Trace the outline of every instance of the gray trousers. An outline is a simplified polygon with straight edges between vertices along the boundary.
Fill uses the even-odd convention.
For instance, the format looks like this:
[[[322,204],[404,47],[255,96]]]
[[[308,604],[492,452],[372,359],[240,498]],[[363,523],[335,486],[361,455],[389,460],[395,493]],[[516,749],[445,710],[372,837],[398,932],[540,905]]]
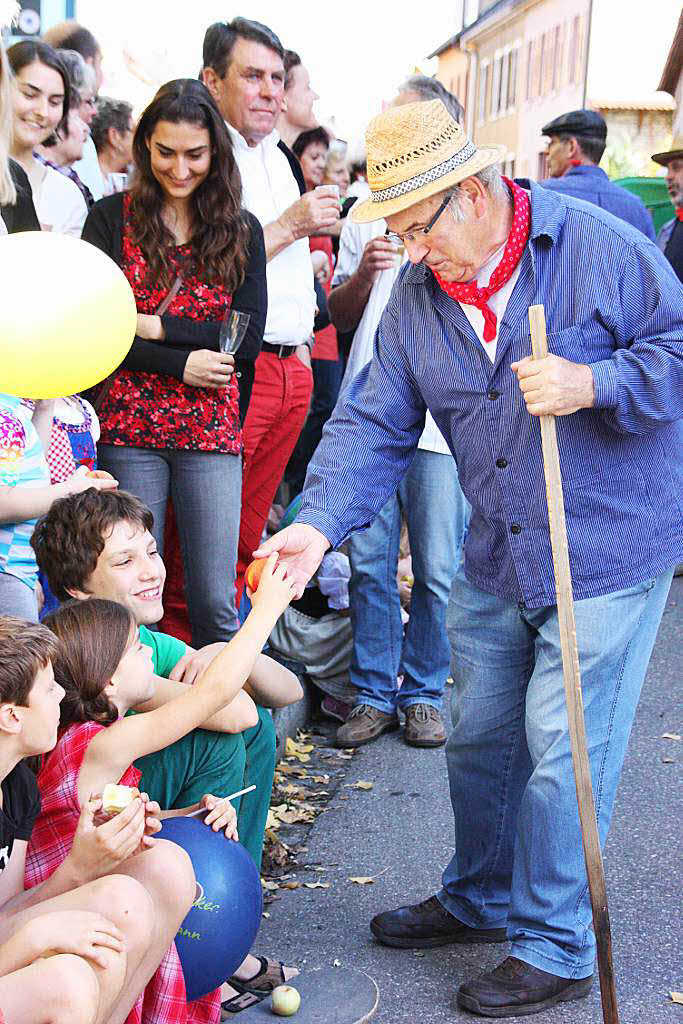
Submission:
[[[5,572],[0,572],[0,615],[14,616],[33,622],[38,621],[38,611],[35,591],[17,577]]]
[[[198,648],[214,642],[230,640],[238,628],[235,600],[235,576],[240,519],[242,474],[241,457],[227,454],[170,449],[137,448],[100,444],[98,448],[98,465],[116,476],[120,487],[137,495],[152,511],[154,518],[153,532],[162,557],[167,500],[172,497],[183,562],[185,591],[193,645]]]

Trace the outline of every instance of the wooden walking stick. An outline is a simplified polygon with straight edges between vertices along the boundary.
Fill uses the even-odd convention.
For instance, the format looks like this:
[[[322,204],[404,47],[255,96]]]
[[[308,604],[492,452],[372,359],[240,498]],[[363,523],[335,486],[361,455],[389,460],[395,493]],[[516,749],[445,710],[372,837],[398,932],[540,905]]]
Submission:
[[[603,1016],[604,1024],[619,1024],[612,956],[612,948],[605,879],[598,830],[586,738],[580,673],[561,475],[554,415],[540,415],[543,456],[563,667],[563,673],[572,757],[582,838],[595,932]],[[541,304],[529,307],[529,316],[533,358],[538,360],[548,355],[544,309]]]

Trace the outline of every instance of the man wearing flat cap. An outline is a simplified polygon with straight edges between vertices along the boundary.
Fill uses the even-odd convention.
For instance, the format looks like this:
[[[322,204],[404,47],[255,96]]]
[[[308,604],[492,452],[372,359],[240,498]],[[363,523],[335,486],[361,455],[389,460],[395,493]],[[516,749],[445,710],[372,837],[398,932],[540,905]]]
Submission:
[[[579,109],[561,115],[542,127],[542,134],[549,137],[547,156],[549,178],[540,182],[545,188],[552,189],[599,206],[636,227],[654,241],[655,235],[652,219],[645,205],[639,197],[609,180],[607,174],[598,165],[606,146],[607,126],[602,114],[588,109]]]
[[[680,281],[683,282],[683,222],[683,163],[683,136],[674,139],[670,150],[652,155],[652,160],[667,168],[666,179],[668,192],[675,209],[675,216],[662,226],[657,237],[657,244],[671,264]]]
[[[479,1016],[523,1016],[586,995],[591,986],[595,947],[571,760],[539,423],[541,413],[557,417],[587,731],[601,840],[605,840],[632,721],[676,562],[683,557],[683,302],[679,283],[660,251],[641,232],[599,208],[526,182],[516,183],[499,175],[500,147],[477,149],[439,100],[390,108],[371,122],[367,132],[369,200],[357,203],[351,217],[360,223],[383,217],[411,259],[398,276],[375,336],[373,359],[353,380],[338,404],[309,468],[297,522],[262,545],[257,555],[277,551],[301,590],[327,550],[371,523],[410,465],[429,409],[451,448],[472,513],[463,566],[455,577],[447,614],[453,661],[453,729],[446,750],[455,826],[455,851],[434,897],[374,917],[371,932],[384,944],[404,948],[511,941],[510,955],[484,976],[460,985],[457,1002]],[[527,308],[539,302],[545,307],[550,355],[532,361]]]

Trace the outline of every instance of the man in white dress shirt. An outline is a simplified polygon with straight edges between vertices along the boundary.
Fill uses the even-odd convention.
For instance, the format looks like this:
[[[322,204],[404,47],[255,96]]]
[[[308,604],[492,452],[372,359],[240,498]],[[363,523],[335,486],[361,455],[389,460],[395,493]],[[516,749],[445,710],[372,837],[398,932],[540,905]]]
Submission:
[[[446,629],[446,613],[451,582],[460,561],[469,508],[460,488],[455,460],[429,412],[415,458],[400,486],[368,530],[353,534],[347,543],[351,565],[350,606],[354,643],[349,677],[358,690],[355,707],[337,733],[337,745],[354,748],[398,727],[397,708],[405,714],[404,741],[415,747],[435,747],[445,743],[446,735],[441,715],[442,696],[450,665],[450,647]],[[340,331],[355,330],[343,387],[372,359],[374,335],[405,256],[385,237],[386,221],[355,225],[348,217],[342,230],[339,256],[329,300],[331,319]],[[410,619],[403,637],[396,575],[402,515],[407,521],[411,548],[413,579]],[[461,120],[463,110],[457,99],[435,80],[417,74],[404,83],[394,104],[441,99],[455,119]],[[399,670],[403,676],[402,686],[396,687]]]
[[[312,389],[310,350],[316,304],[308,238],[329,228],[339,219],[339,201],[330,186],[301,195],[292,167],[275,127],[283,105],[285,79],[284,50],[277,36],[264,25],[240,17],[227,24],[220,22],[208,27],[204,41],[202,78],[227,122],[242,180],[244,206],[258,218],[264,229],[267,262],[268,310],[262,351],[256,362],[254,386],[244,428],[244,472],[237,574],[238,599],[242,591],[244,572],[260,539],[274,496],[307,415]]]

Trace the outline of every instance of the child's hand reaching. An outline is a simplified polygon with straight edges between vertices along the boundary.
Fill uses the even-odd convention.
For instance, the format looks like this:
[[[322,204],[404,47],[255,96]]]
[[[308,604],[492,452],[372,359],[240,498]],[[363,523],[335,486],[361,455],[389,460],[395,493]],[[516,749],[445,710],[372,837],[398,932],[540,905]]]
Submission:
[[[226,838],[239,841],[237,826],[237,816],[234,806],[225,798],[218,798],[210,794],[205,794],[199,802],[199,807],[206,807],[210,811],[202,819],[205,825],[210,826],[215,832],[224,829]]]
[[[248,589],[248,595],[255,609],[262,610],[273,615],[276,620],[295,597],[295,584],[293,580],[286,577],[286,564],[277,562],[277,553],[273,553],[263,568],[257,590],[253,592]]]

